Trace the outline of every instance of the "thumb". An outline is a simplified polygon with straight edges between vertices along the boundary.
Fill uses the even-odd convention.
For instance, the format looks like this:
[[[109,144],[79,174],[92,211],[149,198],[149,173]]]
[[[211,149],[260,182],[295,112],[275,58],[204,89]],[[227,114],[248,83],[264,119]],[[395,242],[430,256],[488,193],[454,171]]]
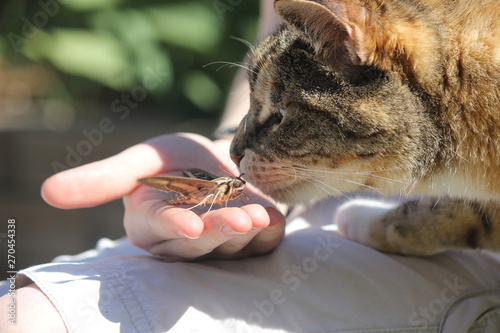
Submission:
[[[189,134],[174,134],[161,136],[131,147],[116,155],[106,159],[61,172],[50,177],[42,185],[41,194],[44,200],[51,205],[63,209],[90,207],[105,203],[126,196],[138,186],[137,179],[161,173],[167,171],[175,171],[184,169],[185,164],[190,162],[189,156],[193,155],[198,157],[210,155],[209,149],[211,141],[203,137]],[[212,160],[217,163],[214,158],[210,159],[206,158],[204,160]]]

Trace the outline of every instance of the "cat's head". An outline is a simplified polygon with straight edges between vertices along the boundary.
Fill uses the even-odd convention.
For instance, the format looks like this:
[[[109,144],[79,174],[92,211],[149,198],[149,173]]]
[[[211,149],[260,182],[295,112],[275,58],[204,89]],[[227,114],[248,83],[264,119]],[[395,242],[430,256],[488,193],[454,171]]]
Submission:
[[[283,26],[259,45],[251,57],[249,76],[251,91],[250,111],[241,123],[231,146],[232,158],[240,167],[246,179],[277,200],[292,203],[308,200],[317,197],[366,188],[385,193],[394,193],[425,176],[432,167],[437,154],[441,132],[432,111],[431,88],[439,72],[439,35],[435,28],[435,23],[425,18],[425,8],[406,8],[382,1],[327,1],[277,0],[274,8],[284,21]]]

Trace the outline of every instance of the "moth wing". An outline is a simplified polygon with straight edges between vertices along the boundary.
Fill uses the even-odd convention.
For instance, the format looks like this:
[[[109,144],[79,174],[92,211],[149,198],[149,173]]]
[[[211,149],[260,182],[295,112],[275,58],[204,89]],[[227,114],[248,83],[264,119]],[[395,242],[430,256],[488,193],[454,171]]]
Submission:
[[[183,175],[186,177],[210,181],[217,178],[219,177],[206,171],[201,169],[196,168],[192,168],[183,171]]]
[[[187,197],[182,194],[179,193],[177,194],[171,198],[163,200],[166,204],[173,205],[198,205],[206,198],[206,194],[205,196],[201,195],[196,197]]]
[[[180,177],[172,176],[156,176],[152,177],[148,177],[137,180],[142,184],[155,189],[166,192],[176,192],[185,195],[197,193],[205,189],[214,187],[215,184],[211,181],[193,178]]]
[[[164,200],[165,203],[173,205],[198,205],[209,196],[213,196],[217,190],[217,184],[211,181],[194,178],[190,178],[171,176],[156,176],[152,177],[141,178],[139,181],[142,184],[155,189],[166,192],[177,192],[177,194],[171,198]]]

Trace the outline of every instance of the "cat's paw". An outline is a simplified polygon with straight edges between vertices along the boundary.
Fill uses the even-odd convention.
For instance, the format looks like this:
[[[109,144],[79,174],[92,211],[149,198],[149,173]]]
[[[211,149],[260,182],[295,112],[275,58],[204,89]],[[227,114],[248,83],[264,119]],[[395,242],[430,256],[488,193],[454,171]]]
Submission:
[[[358,199],[347,202],[338,208],[334,221],[338,228],[338,232],[345,238],[355,241],[380,250],[384,250],[372,235],[372,227],[390,211],[396,207],[396,204],[373,200],[361,199]]]
[[[444,251],[442,241],[429,234],[436,231],[426,225],[433,220],[431,216],[419,214],[407,214],[413,202],[398,204],[372,200],[353,200],[339,207],[335,220],[340,234],[346,238],[366,245],[381,251],[409,255],[430,255]]]

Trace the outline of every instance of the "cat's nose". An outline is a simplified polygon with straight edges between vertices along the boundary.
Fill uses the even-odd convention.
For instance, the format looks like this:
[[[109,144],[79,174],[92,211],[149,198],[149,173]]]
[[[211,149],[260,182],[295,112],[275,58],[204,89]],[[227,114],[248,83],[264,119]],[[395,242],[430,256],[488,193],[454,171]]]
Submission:
[[[232,141],[229,149],[231,161],[232,160],[239,168],[241,160],[245,157],[246,144],[244,144],[244,140],[243,142],[240,137],[236,136],[235,136]]]
[[[231,161],[232,160],[239,168],[240,164],[240,163],[244,156],[245,156],[244,153],[240,154],[234,154],[232,151],[230,154]]]

